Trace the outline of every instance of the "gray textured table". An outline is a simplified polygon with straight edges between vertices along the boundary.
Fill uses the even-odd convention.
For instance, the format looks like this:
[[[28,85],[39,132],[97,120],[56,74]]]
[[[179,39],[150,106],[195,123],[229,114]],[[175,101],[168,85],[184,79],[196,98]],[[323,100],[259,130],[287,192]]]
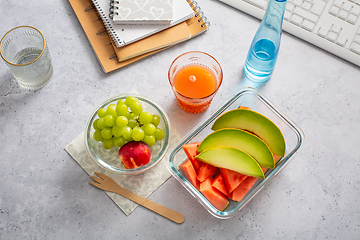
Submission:
[[[37,91],[30,91],[20,88],[4,64],[0,63],[0,150],[1,154],[0,181],[0,239],[246,239],[357,239],[360,235],[359,190],[360,179],[359,175],[360,95],[360,68],[313,46],[284,32],[279,58],[272,79],[257,88],[302,128],[306,135],[304,143],[298,155],[249,205],[233,218],[226,220],[220,220],[213,217],[172,177],[150,196],[151,200],[183,213],[186,219],[181,226],[140,207],[127,216],[102,192],[88,184],[89,177],[63,148],[83,131],[87,120],[94,107],[110,96],[135,90],[159,103],[166,111],[174,128],[184,135],[243,87],[251,85],[243,79],[242,69],[251,40],[259,24],[258,20],[217,1],[199,0],[199,4],[211,23],[210,31],[198,37],[109,74],[103,72],[93,52],[90,44],[68,1],[11,1],[1,0],[0,14],[1,18],[0,36],[17,25],[31,25],[40,29],[47,39],[55,72],[49,84]],[[204,51],[214,56],[222,65],[224,73],[224,82],[209,109],[201,114],[189,114],[180,109],[175,100],[167,79],[167,69],[174,58],[180,54],[190,50]]]

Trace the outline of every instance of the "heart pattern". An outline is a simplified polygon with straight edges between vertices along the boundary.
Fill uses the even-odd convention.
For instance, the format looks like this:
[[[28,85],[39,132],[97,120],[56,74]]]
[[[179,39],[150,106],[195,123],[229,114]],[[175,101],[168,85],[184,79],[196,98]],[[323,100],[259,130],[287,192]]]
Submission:
[[[117,12],[118,14],[121,18],[125,19],[131,14],[131,10],[130,8],[126,8],[120,7],[119,8]]]
[[[172,8],[173,0],[120,0],[114,3],[115,12],[114,17],[114,21],[121,21],[124,23],[139,22],[142,20],[160,20],[166,22],[170,22],[173,17]]]
[[[164,13],[164,9],[162,8],[151,7],[150,9],[150,13],[157,19],[161,19],[160,18]]]

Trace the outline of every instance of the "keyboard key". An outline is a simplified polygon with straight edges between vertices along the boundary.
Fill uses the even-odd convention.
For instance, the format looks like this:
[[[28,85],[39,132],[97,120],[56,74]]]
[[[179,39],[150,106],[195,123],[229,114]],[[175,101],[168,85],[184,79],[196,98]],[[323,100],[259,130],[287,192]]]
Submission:
[[[293,4],[297,6],[301,6],[301,5],[303,1],[301,0],[293,0]]]
[[[302,8],[308,11],[308,9],[309,11],[312,5],[308,2],[304,2],[302,5]]]
[[[336,43],[341,46],[345,46],[345,45],[347,41],[347,39],[343,37],[340,36],[337,40],[337,42]]]
[[[262,9],[266,9],[268,2],[264,0],[243,0],[249,3]]]
[[[357,18],[358,17],[352,14],[351,13],[348,17],[347,21],[352,24],[354,25],[356,22]]]
[[[342,7],[342,9],[348,12],[349,12],[352,6],[350,3],[346,2],[345,2]]]
[[[329,32],[328,36],[328,40],[333,41],[331,42],[335,42],[335,41],[338,36],[337,34],[333,32]]]
[[[286,11],[285,11],[284,15],[284,19],[288,21],[289,21],[292,15],[290,12]]]
[[[302,24],[302,27],[307,30],[312,31],[313,31],[313,30],[315,26],[316,25],[312,22],[306,19],[305,19]]]
[[[333,24],[331,28],[332,31],[338,34],[339,34],[342,29],[340,26]]]
[[[300,26],[303,20],[304,19],[297,15],[292,15],[291,19],[290,20],[291,22],[295,24]]]
[[[354,43],[353,42],[350,46],[350,50],[358,54],[360,54],[360,44]]]
[[[343,2],[342,0],[335,0],[333,4],[334,5],[340,8],[342,6]]]
[[[290,11],[291,13],[295,7],[294,5],[288,2],[286,5],[286,10]]]
[[[337,15],[340,10],[339,8],[333,5],[334,6],[331,6],[330,10],[329,8],[329,13],[335,16],[337,16]]]
[[[357,16],[360,15],[360,7],[355,5],[354,5],[352,9],[351,8],[351,13]]]
[[[317,15],[320,15],[326,5],[326,2],[322,1],[315,1],[313,4],[312,9],[311,7],[311,12]]]
[[[322,28],[320,27],[318,31],[318,35],[325,38],[328,32],[328,30],[324,28]]]
[[[360,44],[360,35],[356,35],[353,41]]]
[[[348,14],[348,12],[343,10],[340,10],[338,16],[340,19],[345,20],[347,18]]]
[[[319,18],[318,16],[310,12],[305,11],[307,10],[302,9],[299,7],[295,7],[294,12],[296,14],[297,14],[305,19],[307,19],[311,21],[316,23]]]

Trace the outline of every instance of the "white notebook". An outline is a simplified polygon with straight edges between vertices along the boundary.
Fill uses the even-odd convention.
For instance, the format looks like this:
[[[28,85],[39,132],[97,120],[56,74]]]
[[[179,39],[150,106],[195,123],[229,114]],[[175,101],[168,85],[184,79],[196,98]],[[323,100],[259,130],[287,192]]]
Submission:
[[[194,16],[194,12],[189,4],[186,0],[173,0],[173,21],[169,24],[144,25],[126,24],[114,24],[113,20],[109,17],[110,13],[110,0],[92,0],[109,33],[117,47],[124,46],[137,41],[144,38],[168,28],[184,21]]]
[[[113,20],[115,24],[170,24],[173,19],[173,0],[111,0],[113,3]]]

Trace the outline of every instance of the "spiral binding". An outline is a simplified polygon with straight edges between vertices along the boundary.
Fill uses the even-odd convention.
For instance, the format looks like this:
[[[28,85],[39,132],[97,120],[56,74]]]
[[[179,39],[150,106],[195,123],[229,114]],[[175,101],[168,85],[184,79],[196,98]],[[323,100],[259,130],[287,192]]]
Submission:
[[[97,10],[101,18],[104,22],[104,24],[108,32],[114,40],[115,38],[117,42],[125,43],[119,38],[119,37],[115,31],[114,30],[110,22],[106,16],[106,14],[104,13],[96,0],[93,0],[92,2]],[[110,5],[111,3],[113,7],[113,4],[115,0],[110,0]],[[110,6],[110,14],[112,10],[113,12],[111,5]],[[109,18],[112,19],[112,18],[113,17]]]
[[[210,27],[210,22],[208,21],[206,16],[205,16],[197,2],[198,1],[192,0],[187,0],[187,1],[194,11],[195,13],[195,17],[199,17],[198,22],[204,22],[201,25],[201,27],[206,27],[204,26]]]
[[[118,9],[117,5],[116,7],[115,4],[119,4],[119,1],[117,0],[110,0],[109,16],[110,20],[111,18],[112,20],[115,13],[115,10],[113,9]]]

